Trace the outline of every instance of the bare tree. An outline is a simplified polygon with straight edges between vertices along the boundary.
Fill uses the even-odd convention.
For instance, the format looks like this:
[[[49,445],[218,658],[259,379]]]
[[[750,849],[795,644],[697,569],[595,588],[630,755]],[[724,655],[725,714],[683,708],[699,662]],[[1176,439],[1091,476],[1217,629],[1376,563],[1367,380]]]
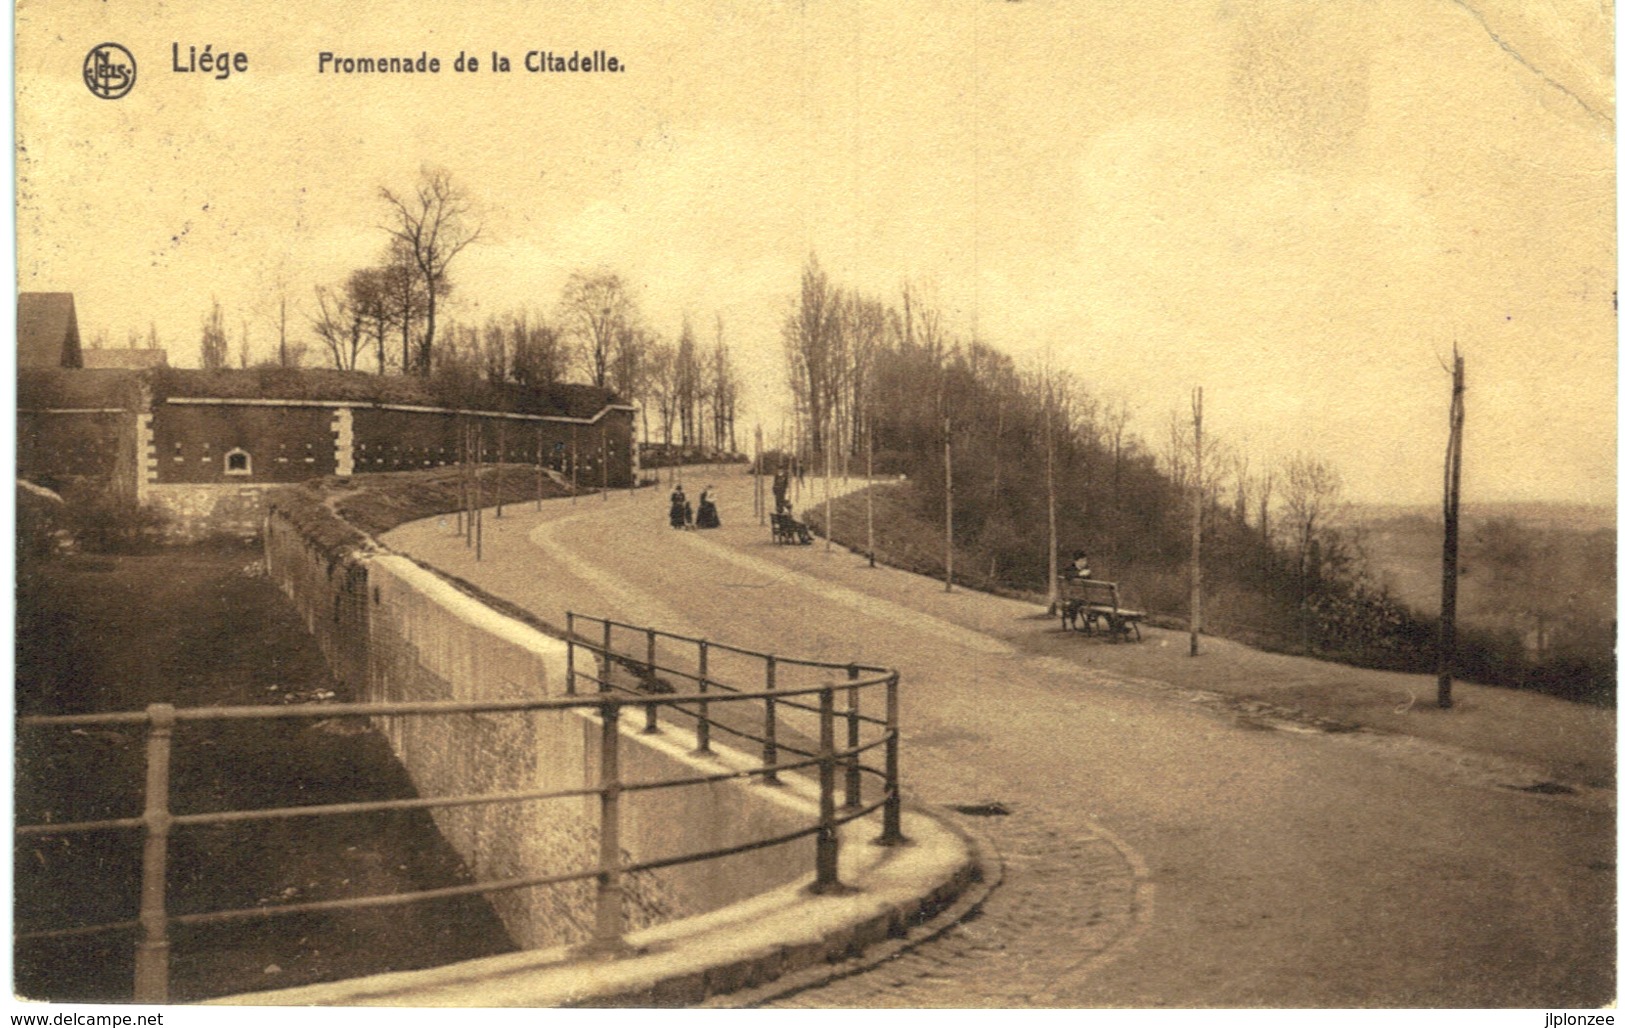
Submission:
[[[346,295],[323,286],[317,286],[316,291],[318,314],[311,319],[312,327],[318,338],[325,344],[334,367],[340,370],[355,370],[363,344],[363,318]]]
[[[667,447],[671,445],[674,425],[677,417],[678,393],[676,350],[666,342],[656,339],[651,343],[645,365],[648,398],[653,402],[660,424],[662,441]],[[646,425],[645,438],[650,438]]]
[[[707,391],[710,400],[714,441],[718,449],[736,453],[735,420],[737,412],[738,380],[731,353],[725,343],[723,318],[718,312],[715,323],[715,345],[708,370]]]
[[[842,334],[840,289],[832,284],[814,256],[809,257],[802,271],[800,292],[783,326],[782,337],[790,370],[790,387],[799,411],[804,413],[812,451],[819,454],[825,445],[826,419],[838,387],[840,367],[838,356]]]
[[[562,320],[580,341],[591,383],[601,388],[607,387],[615,348],[622,329],[634,321],[632,306],[625,284],[619,275],[609,271],[587,272],[576,271],[567,281],[561,301]]]
[[[849,364],[849,440],[854,452],[858,439],[867,437],[868,429],[866,422],[870,416],[870,400],[869,395],[871,372],[877,353],[884,342],[886,330],[886,308],[882,301],[853,293],[846,307],[844,333]]]
[[[510,343],[512,347],[511,374],[515,382],[532,387],[546,387],[563,380],[567,373],[568,355],[564,340],[558,328],[539,315],[533,315],[522,311],[511,315]]]
[[[493,314],[488,317],[481,334],[483,365],[482,371],[486,381],[493,383],[502,383],[508,380],[511,365],[509,339],[504,319]]]
[[[427,376],[432,370],[438,302],[449,291],[448,267],[457,255],[480,236],[481,226],[471,224],[472,208],[470,199],[445,170],[424,168],[421,172],[418,185],[412,195],[399,195],[387,188],[380,188],[380,195],[390,212],[390,222],[385,227],[400,254],[409,258],[425,293],[425,327],[414,371]]]
[[[414,344],[414,332],[423,321],[427,303],[427,297],[423,282],[410,255],[398,241],[392,241],[388,254],[379,268],[386,301],[386,314],[392,330],[398,329],[400,334],[402,374],[413,374],[417,367],[417,348]]]
[[[1322,569],[1333,555],[1330,551],[1335,538],[1329,533],[1341,509],[1341,479],[1335,468],[1323,460],[1300,453],[1288,459],[1282,471],[1282,495],[1300,589],[1305,590],[1320,576]]]
[[[364,325],[371,338],[376,355],[378,375],[384,374],[387,366],[386,339],[391,324],[390,311],[390,295],[387,268],[375,267],[355,270],[346,281],[345,289],[346,299],[354,314]]]
[[[674,374],[676,413],[683,445],[691,445],[699,442],[700,428],[699,410],[702,375],[696,351],[697,345],[692,326],[685,315],[682,326],[675,355]]]
[[[609,386],[624,399],[640,399],[645,391],[647,372],[646,364],[652,333],[641,325],[628,321],[624,321],[615,328],[615,349],[610,367]]]

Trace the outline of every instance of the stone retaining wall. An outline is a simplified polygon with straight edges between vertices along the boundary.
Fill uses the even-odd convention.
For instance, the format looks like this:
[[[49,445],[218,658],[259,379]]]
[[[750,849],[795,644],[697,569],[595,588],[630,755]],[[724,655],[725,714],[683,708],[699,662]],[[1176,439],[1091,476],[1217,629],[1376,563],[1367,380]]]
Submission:
[[[475,700],[563,695],[566,660],[565,643],[494,611],[402,556],[346,550],[335,554],[314,542],[287,517],[273,510],[264,529],[267,572],[300,611],[334,670],[358,700]],[[379,719],[380,725],[422,796],[584,788],[597,783],[601,724],[585,710]],[[733,779],[704,785],[623,793],[623,860],[653,860],[782,834],[815,821],[817,805],[798,789],[763,785],[753,779]],[[596,864],[598,798],[585,798],[444,808],[434,814],[440,830],[478,880],[581,871]],[[630,930],[719,908],[804,877],[813,869],[811,837],[768,849],[631,876],[626,888],[626,928]],[[526,948],[581,942],[591,932],[594,892],[590,881],[493,893],[490,901],[516,941]],[[620,740],[622,782],[658,781],[736,769],[750,761],[719,747],[717,757],[695,757],[691,733],[669,726],[656,735],[640,735],[641,709],[632,707],[623,718]]]

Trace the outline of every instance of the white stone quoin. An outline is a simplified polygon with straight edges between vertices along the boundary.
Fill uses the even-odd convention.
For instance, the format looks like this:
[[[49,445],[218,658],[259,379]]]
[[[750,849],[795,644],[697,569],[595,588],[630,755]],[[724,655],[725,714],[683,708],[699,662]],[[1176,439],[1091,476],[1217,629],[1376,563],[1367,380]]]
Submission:
[[[333,418],[333,428],[335,435],[335,457],[336,473],[338,477],[351,477],[354,473],[354,437],[352,408],[344,407],[335,411]]]

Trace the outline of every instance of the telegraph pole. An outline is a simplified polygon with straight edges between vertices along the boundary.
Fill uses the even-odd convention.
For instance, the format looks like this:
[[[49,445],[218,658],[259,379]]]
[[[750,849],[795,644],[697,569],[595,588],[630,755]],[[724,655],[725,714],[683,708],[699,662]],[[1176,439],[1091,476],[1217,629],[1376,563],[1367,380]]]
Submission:
[[[499,420],[498,425],[495,497],[496,501],[495,516],[500,520],[503,516],[502,473],[502,465],[505,458],[506,449],[505,444],[505,420]]]
[[[825,523],[826,553],[830,552],[832,548],[833,525],[832,514],[832,486],[831,482],[832,468],[832,449],[833,415],[830,424],[823,434],[823,441],[825,461],[824,489],[825,495]]]
[[[945,591],[951,592],[953,581],[953,513],[954,509],[951,434],[951,417],[945,417],[944,422],[945,427],[944,442],[945,474]]]
[[[1464,359],[1457,350],[1454,355],[1452,395],[1449,420],[1449,433],[1445,465],[1444,518],[1444,541],[1442,571],[1441,607],[1438,646],[1437,705],[1444,710],[1453,706],[1451,692],[1455,653],[1455,627],[1457,596],[1461,455],[1464,419]]]
[[[874,492],[873,465],[873,421],[872,412],[865,429],[866,445],[866,474],[867,482],[865,490],[866,506],[868,563],[872,569],[875,565],[874,526],[873,497]]]
[[[1048,614],[1053,617],[1059,609],[1058,555],[1058,541],[1054,465],[1054,442],[1052,401],[1054,385],[1051,379],[1046,355],[1043,407],[1046,457],[1046,476],[1048,519]]]
[[[757,423],[755,430],[755,480],[753,486],[753,496],[754,512],[758,518],[759,525],[766,523],[762,456],[763,438],[761,425]]]

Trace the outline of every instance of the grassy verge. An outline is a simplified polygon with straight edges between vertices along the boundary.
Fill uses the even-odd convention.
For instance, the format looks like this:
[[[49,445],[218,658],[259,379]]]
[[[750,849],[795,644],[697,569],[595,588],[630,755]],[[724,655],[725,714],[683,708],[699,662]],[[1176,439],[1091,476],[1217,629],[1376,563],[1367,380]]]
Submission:
[[[1315,602],[1305,615],[1249,587],[1210,578],[1203,591],[1204,633],[1275,653],[1310,657],[1356,667],[1429,674],[1437,667],[1433,643],[1438,631],[1436,619],[1411,612],[1385,597],[1337,596]],[[1483,626],[1458,625],[1456,675],[1459,680],[1526,690],[1613,708],[1617,688],[1612,661],[1591,659],[1553,660],[1537,667],[1523,656],[1518,641]],[[882,564],[941,580],[946,572],[942,527],[915,513],[905,487],[871,486],[875,559]],[[1150,612],[1146,624],[1177,630],[1188,629],[1188,586],[1182,569],[1143,568],[1123,574],[1124,603]],[[953,580],[971,589],[1045,605],[1047,589],[1023,584],[988,551],[956,539]],[[869,549],[869,519],[863,490],[834,502],[833,541],[861,553]],[[824,506],[810,503],[799,513],[818,533],[824,534]]]

